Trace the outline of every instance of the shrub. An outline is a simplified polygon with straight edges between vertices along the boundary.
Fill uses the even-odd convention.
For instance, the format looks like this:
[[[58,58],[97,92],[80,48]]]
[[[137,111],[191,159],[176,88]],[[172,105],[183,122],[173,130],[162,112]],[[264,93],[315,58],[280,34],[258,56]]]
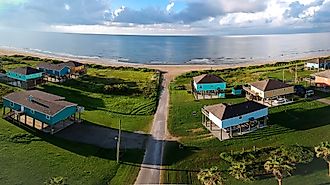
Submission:
[[[65,182],[65,178],[61,176],[57,176],[59,177],[53,177],[48,180],[43,184],[47,185],[63,185],[67,184]]]

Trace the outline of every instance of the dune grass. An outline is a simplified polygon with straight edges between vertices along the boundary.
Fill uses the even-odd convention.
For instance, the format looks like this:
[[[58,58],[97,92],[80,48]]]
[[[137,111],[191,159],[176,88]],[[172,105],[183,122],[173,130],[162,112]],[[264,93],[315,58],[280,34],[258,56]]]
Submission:
[[[178,138],[185,147],[181,149],[176,145],[167,145],[165,153],[166,160],[164,164],[169,164],[163,178],[164,183],[176,183],[199,184],[196,175],[199,170],[205,168],[209,168],[213,166],[219,166],[223,172],[226,179],[225,184],[278,184],[274,178],[267,178],[250,182],[244,182],[236,180],[228,174],[227,170],[229,165],[226,161],[221,160],[219,156],[221,152],[239,151],[243,149],[251,149],[254,147],[273,147],[295,145],[311,148],[323,141],[330,141],[330,137],[328,133],[330,132],[330,106],[313,100],[298,99],[294,104],[272,108],[270,110],[269,127],[245,135],[221,142],[211,134],[202,126],[200,108],[206,105],[221,103],[238,103],[246,100],[241,97],[212,100],[205,100],[197,101],[185,90],[176,90],[175,87],[183,85],[190,89],[191,74],[186,74],[176,79],[176,81],[172,82],[170,91],[171,95],[170,102],[169,130],[172,135]],[[296,185],[305,184],[325,184],[330,183],[330,179],[327,175],[327,170],[326,163],[319,159],[315,159],[310,163],[298,166],[292,177],[285,178],[283,183]],[[283,69],[294,65],[287,64],[288,66],[283,65],[279,68],[268,66],[263,68],[249,69],[250,68],[231,69],[231,71],[210,71],[213,73],[218,74],[228,81],[231,86],[234,82],[237,84],[242,84],[256,80],[270,77],[279,78]],[[311,72],[302,70],[298,73],[301,78],[308,76]],[[197,112],[196,116],[192,113]]]

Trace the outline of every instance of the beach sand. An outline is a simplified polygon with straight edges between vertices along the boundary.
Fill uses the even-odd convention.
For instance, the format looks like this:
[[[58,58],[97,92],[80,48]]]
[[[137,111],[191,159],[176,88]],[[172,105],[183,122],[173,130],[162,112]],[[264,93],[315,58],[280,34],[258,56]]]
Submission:
[[[33,56],[43,58],[55,59],[65,61],[74,60],[86,64],[97,64],[101,65],[118,67],[121,66],[128,67],[147,68],[159,70],[166,73],[164,77],[168,80],[171,80],[180,75],[187,72],[194,71],[208,70],[213,69],[215,70],[227,68],[243,67],[257,65],[265,64],[270,63],[268,64],[279,62],[277,61],[251,62],[242,64],[226,65],[210,65],[206,64],[186,65],[158,65],[134,63],[118,62],[117,60],[109,59],[104,59],[84,58],[64,56],[60,56],[50,55],[34,52],[30,52],[21,50],[8,49],[0,48],[0,55],[20,55]],[[303,60],[310,58],[299,58]],[[326,56],[318,56],[321,57],[328,57]],[[294,60],[296,59],[291,59]]]

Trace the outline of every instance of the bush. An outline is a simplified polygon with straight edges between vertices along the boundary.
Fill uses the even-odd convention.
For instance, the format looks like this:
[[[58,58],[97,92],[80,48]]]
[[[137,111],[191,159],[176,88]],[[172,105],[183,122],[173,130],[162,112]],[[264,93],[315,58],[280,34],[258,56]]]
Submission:
[[[105,85],[104,88],[104,93],[119,94],[126,93],[130,91],[130,87],[128,85],[124,84],[116,84],[112,85]]]
[[[63,185],[67,184],[65,182],[65,178],[61,176],[57,176],[59,177],[53,177],[48,180],[43,184],[47,185]]]
[[[247,173],[251,174],[252,177],[254,177],[266,174],[263,165],[270,157],[275,156],[279,157],[284,158],[294,165],[304,163],[308,163],[312,161],[314,157],[314,153],[310,149],[298,146],[280,146],[282,147],[274,148],[270,147],[248,150],[239,151],[231,152],[224,152],[220,154],[220,158],[230,163],[232,167],[231,170],[238,163],[243,163],[246,165]]]

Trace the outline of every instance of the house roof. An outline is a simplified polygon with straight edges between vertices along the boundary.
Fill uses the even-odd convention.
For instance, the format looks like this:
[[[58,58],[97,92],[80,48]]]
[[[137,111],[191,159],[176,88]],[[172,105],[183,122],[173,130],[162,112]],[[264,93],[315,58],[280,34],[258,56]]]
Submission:
[[[313,63],[317,64],[322,63],[326,63],[330,62],[330,60],[329,59],[321,58],[315,58],[313,59],[307,60],[306,63]]]
[[[73,61],[69,61],[61,64],[68,66],[69,67],[78,67],[83,66],[85,65],[79,62]]]
[[[63,65],[63,63],[57,64],[55,64],[43,62],[44,63],[39,63],[37,66],[37,67],[45,69],[54,70],[58,71],[63,69],[64,68],[69,66]]]
[[[213,105],[205,107],[206,110],[214,115],[221,120],[223,120],[240,116],[257,111],[262,109],[269,108],[266,106],[253,101],[248,101],[242,103],[231,105],[225,104],[221,104]]]
[[[36,90],[33,90],[29,91],[23,91],[11,93],[3,97],[3,98],[15,103],[22,105],[25,107],[29,108],[42,113],[52,116],[56,114],[66,107],[77,106],[77,104],[65,101],[64,102],[65,98],[40,91]]]
[[[85,65],[83,64],[78,62],[72,61],[68,61],[70,62],[65,62],[57,64],[48,63],[44,62],[37,65],[37,67],[46,69],[55,70],[61,70],[66,67],[72,68],[73,67],[77,67]]]
[[[316,58],[308,60],[307,59],[306,63],[316,63],[316,64],[320,63],[320,59],[319,58]]]
[[[30,67],[21,67],[17,68],[13,70],[10,71],[20,74],[27,75],[33,74],[40,73],[41,73],[41,71],[37,69]]]
[[[269,91],[279,89],[290,87],[292,87],[292,86],[282,82],[278,80],[271,79],[267,79],[267,80],[260,81],[252,83],[250,85],[260,90],[266,92],[264,91]]]
[[[319,72],[314,74],[314,76],[316,76],[326,78],[330,78],[330,70],[326,70],[326,71]]]
[[[221,83],[226,81],[221,78],[215,75],[211,74],[204,74],[199,76],[193,77],[193,79],[197,84],[210,83]]]

